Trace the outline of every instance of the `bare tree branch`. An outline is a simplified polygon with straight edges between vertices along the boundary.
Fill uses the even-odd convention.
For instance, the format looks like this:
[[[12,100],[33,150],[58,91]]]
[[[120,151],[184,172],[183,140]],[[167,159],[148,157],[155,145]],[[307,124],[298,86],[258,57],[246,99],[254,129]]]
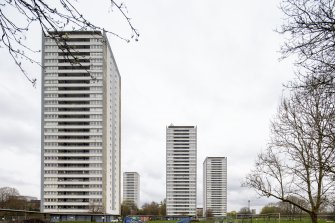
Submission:
[[[330,91],[334,94],[335,58],[335,0],[282,0],[280,7],[285,16],[284,23],[277,31],[282,34],[287,38],[281,49],[283,58],[293,55],[297,56],[296,64],[298,68],[302,68],[304,72],[297,71],[297,75],[303,78],[298,78],[301,82],[291,82],[289,86],[292,87],[314,87],[318,85],[322,85],[327,86]]]
[[[42,33],[46,36],[51,32],[54,34],[60,33],[65,30],[96,30],[108,33],[129,43],[131,39],[138,40],[139,34],[138,30],[131,24],[131,19],[128,15],[126,6],[122,3],[118,5],[114,0],[110,0],[111,6],[116,6],[121,14],[126,20],[131,32],[131,37],[127,38],[116,33],[94,24],[85,18],[80,11],[77,10],[74,4],[75,0],[59,0],[48,2],[44,0],[4,0],[0,6],[0,47],[8,49],[9,54],[15,63],[28,80],[34,85],[36,84],[36,79],[26,72],[24,63],[27,62],[41,66],[40,62],[33,60],[31,54],[38,53],[41,51],[39,50],[32,49],[26,41],[26,36],[33,24],[39,24]],[[59,44],[65,46],[64,50],[66,50],[66,39],[62,39],[62,35],[54,35],[51,38],[55,38]],[[13,15],[13,10],[15,14]]]
[[[267,150],[259,155],[255,165],[255,169],[247,176],[243,185],[254,189],[262,196],[273,197],[282,201],[287,202],[297,207],[310,215],[313,223],[316,223],[319,209],[333,197],[335,189],[333,170],[335,155],[334,139],[335,131],[334,125],[335,121],[335,95],[330,93],[324,88],[318,88],[313,90],[299,89],[292,91],[290,96],[283,99],[278,111],[276,118],[272,121],[271,130],[271,138]],[[303,205],[290,198],[297,197],[308,205]]]

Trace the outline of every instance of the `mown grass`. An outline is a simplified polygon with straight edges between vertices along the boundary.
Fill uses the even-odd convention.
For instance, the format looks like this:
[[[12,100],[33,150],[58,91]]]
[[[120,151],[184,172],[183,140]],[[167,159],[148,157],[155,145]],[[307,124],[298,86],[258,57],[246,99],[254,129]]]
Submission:
[[[219,220],[212,219],[208,220],[201,220],[194,222],[193,221],[190,223],[311,223],[311,221],[309,218],[285,219],[281,219],[275,218],[277,219],[272,218],[268,219],[264,218],[255,218],[251,219],[247,218],[249,219],[237,219]],[[149,221],[145,223],[176,223],[179,221],[177,220],[155,220],[153,221]],[[335,219],[333,220],[328,220],[320,219],[319,218],[318,223],[335,223]],[[87,223],[87,221],[63,221],[60,223]],[[123,222],[118,222],[121,223]]]
[[[230,222],[235,223],[311,223],[311,219],[310,218],[286,219],[280,219],[280,221],[277,217],[277,219],[269,218],[271,219],[261,218],[254,218],[252,219],[233,219],[226,221],[221,222],[219,221],[215,221],[213,222],[222,223]],[[335,221],[329,220],[320,219],[319,218],[318,223],[335,223]],[[210,222],[206,221],[202,223],[208,223]]]
[[[202,220],[195,222],[191,222],[194,223],[242,223],[311,223],[311,219],[309,218],[286,219],[281,219],[275,218],[265,219],[267,218],[255,218],[251,219],[237,219],[219,220],[212,219],[208,220]],[[146,222],[148,223],[176,223],[179,221],[175,220],[169,220],[171,221],[165,220],[157,220],[153,221]],[[319,218],[318,223],[335,223],[335,219],[331,220],[320,219]]]

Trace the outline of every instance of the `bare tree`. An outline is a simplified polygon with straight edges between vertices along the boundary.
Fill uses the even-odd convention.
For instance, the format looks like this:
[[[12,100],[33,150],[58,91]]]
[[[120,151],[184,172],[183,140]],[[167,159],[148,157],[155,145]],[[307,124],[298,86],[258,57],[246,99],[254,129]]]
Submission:
[[[277,203],[280,214],[284,215],[289,216],[292,218],[293,218],[299,215],[301,217],[303,210],[302,209],[295,206],[290,203],[281,201]],[[302,207],[308,208],[308,203],[305,201],[307,200],[302,200],[302,199],[296,196],[289,196],[289,200],[290,200]]]
[[[250,208],[248,207],[242,207],[238,213],[238,214],[245,215],[250,215],[251,213]]]
[[[16,201],[20,200],[19,199],[15,199],[19,196],[19,193],[17,189],[10,187],[4,187],[0,188],[0,208],[13,208],[14,206],[17,207],[13,204],[17,203]]]
[[[57,42],[61,41],[66,44],[65,39],[62,39],[63,35],[56,35],[58,31],[63,31],[68,29],[75,30],[97,30],[109,33],[128,42],[132,39],[138,40],[139,34],[132,24],[131,19],[127,14],[127,8],[123,3],[117,4],[114,0],[110,0],[111,7],[115,7],[125,19],[131,30],[131,37],[127,38],[97,25],[86,19],[84,15],[76,9],[75,0],[58,0],[54,1],[38,0],[5,0],[0,3],[0,33],[1,37],[0,42],[0,47],[7,49],[9,54],[21,71],[31,83],[35,84],[37,79],[30,76],[25,69],[23,63],[27,61],[35,64],[40,65],[39,61],[34,60],[31,54],[40,52],[40,50],[32,49],[26,39],[27,34],[33,24],[38,24],[43,34],[47,36],[49,32],[53,32],[51,38],[55,38]]]
[[[159,215],[162,216],[166,216],[166,198],[162,200],[159,205]]]
[[[153,201],[150,203],[146,203],[142,205],[142,211],[141,209],[142,214],[147,215],[159,215],[159,204]]]
[[[301,82],[292,82],[293,86],[314,87],[318,85],[323,85],[328,86],[328,89],[334,93],[335,51],[335,0],[282,0],[280,7],[284,14],[284,23],[278,31],[280,33],[287,37],[285,44],[282,46],[281,51],[284,58],[292,54],[298,57],[296,63],[299,68],[305,68],[303,72],[298,72],[298,78]]]
[[[138,208],[134,202],[133,200],[124,200],[121,205],[121,215],[124,216],[130,215],[134,215],[138,214]]]
[[[19,193],[17,189],[9,187],[4,187],[0,188],[0,202],[5,202],[11,197],[15,196],[19,196]]]
[[[310,215],[313,223],[316,223],[320,208],[334,196],[335,185],[332,179],[333,175],[331,174],[330,167],[334,162],[335,146],[334,140],[335,124],[335,96],[323,88],[318,88],[313,90],[299,89],[294,90],[289,97],[283,99],[281,105],[279,106],[278,113],[271,126],[271,137],[269,145],[266,151],[258,155],[255,168],[246,178],[244,185],[254,189],[262,196],[273,197],[297,207]]]
[[[285,202],[279,201],[281,202],[274,203],[270,203],[264,206],[262,209],[260,214],[279,213],[282,215],[290,216],[293,217],[299,215],[301,216],[302,212],[302,210],[291,204],[287,202]],[[298,204],[307,208],[309,206],[308,205],[305,200],[303,200],[295,196],[289,196],[288,199]]]
[[[266,205],[261,209],[260,214],[268,214],[279,213],[280,210],[279,209],[277,204],[273,203],[270,203]]]
[[[214,212],[210,209],[207,209],[205,213],[205,217],[210,218],[214,216],[213,213]]]

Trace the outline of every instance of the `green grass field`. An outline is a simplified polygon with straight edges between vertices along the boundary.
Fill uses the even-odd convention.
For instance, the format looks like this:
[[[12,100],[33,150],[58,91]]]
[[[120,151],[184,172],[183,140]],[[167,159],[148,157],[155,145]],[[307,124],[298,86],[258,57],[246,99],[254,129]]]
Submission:
[[[238,219],[237,219],[228,222],[236,223],[311,223],[311,220],[309,219],[295,220],[281,220],[280,222],[277,220],[270,220],[253,219],[253,221],[251,222],[250,220],[244,219],[245,220]],[[177,223],[178,221],[173,220],[167,221],[161,220],[159,221],[149,221],[146,223]],[[201,221],[196,221],[199,223],[226,223],[226,221],[222,222],[223,221],[208,220],[205,220]],[[87,223],[87,221],[61,221],[64,223]],[[319,220],[318,223],[335,223],[335,221],[333,221]]]
[[[287,219],[280,219],[280,222],[278,218],[261,218],[245,219],[236,219],[218,220],[213,219],[209,220],[201,220],[194,223],[230,223],[228,222],[237,223],[311,223],[311,222],[310,218],[305,217],[307,218]],[[169,221],[165,220],[159,220],[155,221],[150,221],[147,223],[176,223],[179,221],[173,220]],[[319,219],[317,223],[335,223],[335,216],[333,219],[329,219],[327,220],[323,219]]]
[[[214,219],[206,220],[192,221],[192,223],[311,223],[311,220],[307,217],[302,217],[304,218],[289,219],[281,218],[279,222],[279,218],[256,218],[234,219],[218,220]],[[149,221],[146,223],[176,223],[179,221],[175,220],[157,220],[153,221]],[[335,217],[326,219],[320,218],[317,223],[335,223]],[[87,221],[64,221],[61,223],[87,223]]]

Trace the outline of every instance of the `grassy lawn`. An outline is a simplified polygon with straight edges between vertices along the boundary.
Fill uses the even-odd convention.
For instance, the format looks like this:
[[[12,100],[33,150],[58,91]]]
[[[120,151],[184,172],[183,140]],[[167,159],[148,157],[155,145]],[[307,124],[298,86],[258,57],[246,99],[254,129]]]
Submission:
[[[311,223],[311,221],[309,218],[285,219],[281,219],[275,218],[268,219],[264,218],[256,218],[252,219],[231,219],[223,221],[222,220],[220,221],[210,220],[206,220],[194,222],[192,223],[226,223],[230,222],[235,223]],[[166,221],[162,220],[159,220],[155,221],[150,221],[147,223],[176,223],[179,221],[174,220]],[[318,219],[318,223],[335,223],[335,220],[331,221],[331,220]]]
[[[153,221],[149,221],[146,223],[176,223],[179,221],[175,220],[157,220]]]
[[[265,218],[253,218],[252,220],[250,219],[229,219],[224,221],[220,220],[213,220],[215,219],[207,220],[195,221],[191,223],[311,223],[311,220],[308,218],[286,219],[282,219],[274,218],[267,219]],[[176,223],[179,221],[175,220],[157,220],[153,221],[149,221],[146,223]],[[318,219],[318,223],[335,223],[335,220],[331,221],[331,220]],[[62,223],[87,223],[87,221],[62,221]],[[123,222],[118,222],[121,223]]]

